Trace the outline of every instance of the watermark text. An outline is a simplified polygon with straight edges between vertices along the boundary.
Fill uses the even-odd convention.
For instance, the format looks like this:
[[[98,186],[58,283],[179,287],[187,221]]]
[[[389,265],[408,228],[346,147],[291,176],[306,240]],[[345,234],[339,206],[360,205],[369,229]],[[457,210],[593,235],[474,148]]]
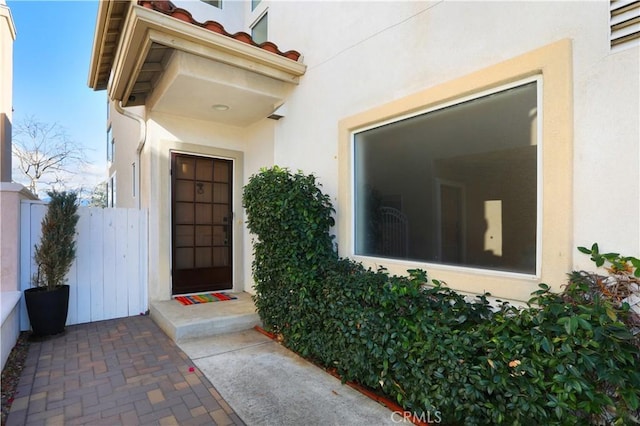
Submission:
[[[440,411],[435,410],[433,411],[428,411],[419,413],[407,411],[396,411],[392,412],[391,417],[392,422],[397,423],[407,422],[427,424],[438,424],[442,422],[442,416]]]

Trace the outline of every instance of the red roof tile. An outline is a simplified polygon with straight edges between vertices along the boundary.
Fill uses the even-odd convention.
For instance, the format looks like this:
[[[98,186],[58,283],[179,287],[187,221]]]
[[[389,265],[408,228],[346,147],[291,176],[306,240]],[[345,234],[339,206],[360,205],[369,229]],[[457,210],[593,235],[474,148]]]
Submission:
[[[239,32],[232,34],[226,31],[223,25],[215,21],[209,20],[203,23],[196,21],[192,16],[190,12],[184,9],[176,7],[174,4],[167,0],[138,0],[138,4],[146,8],[151,9],[172,17],[229,37],[234,39],[260,48],[272,53],[297,61],[300,57],[300,53],[294,50],[290,50],[282,53],[274,43],[267,41],[260,44],[256,43],[249,34],[243,32]]]

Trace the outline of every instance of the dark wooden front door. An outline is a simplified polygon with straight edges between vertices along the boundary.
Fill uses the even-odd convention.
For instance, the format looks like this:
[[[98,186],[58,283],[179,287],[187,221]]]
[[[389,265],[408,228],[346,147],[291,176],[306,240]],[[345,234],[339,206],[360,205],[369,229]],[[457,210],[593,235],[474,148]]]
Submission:
[[[180,294],[230,289],[232,285],[232,166],[232,161],[219,159],[172,153],[172,294]]]

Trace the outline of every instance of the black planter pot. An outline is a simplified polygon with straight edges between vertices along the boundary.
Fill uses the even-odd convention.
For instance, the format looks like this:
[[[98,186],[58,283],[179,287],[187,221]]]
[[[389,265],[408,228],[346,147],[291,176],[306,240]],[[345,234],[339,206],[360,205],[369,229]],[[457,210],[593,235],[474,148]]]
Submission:
[[[61,285],[51,291],[41,287],[32,288],[24,291],[27,310],[33,333],[36,336],[46,336],[58,334],[64,331],[68,313],[69,291],[69,285]]]

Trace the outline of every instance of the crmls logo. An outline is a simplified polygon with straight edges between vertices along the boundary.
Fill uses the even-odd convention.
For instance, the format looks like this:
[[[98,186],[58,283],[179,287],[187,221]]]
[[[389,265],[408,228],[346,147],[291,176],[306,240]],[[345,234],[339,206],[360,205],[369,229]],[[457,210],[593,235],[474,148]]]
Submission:
[[[414,423],[418,421],[422,423],[430,424],[435,423],[437,424],[442,422],[441,412],[437,410],[433,411],[428,411],[420,413],[414,413],[406,411],[394,411],[391,415],[391,420],[395,423],[401,423],[407,421]]]

